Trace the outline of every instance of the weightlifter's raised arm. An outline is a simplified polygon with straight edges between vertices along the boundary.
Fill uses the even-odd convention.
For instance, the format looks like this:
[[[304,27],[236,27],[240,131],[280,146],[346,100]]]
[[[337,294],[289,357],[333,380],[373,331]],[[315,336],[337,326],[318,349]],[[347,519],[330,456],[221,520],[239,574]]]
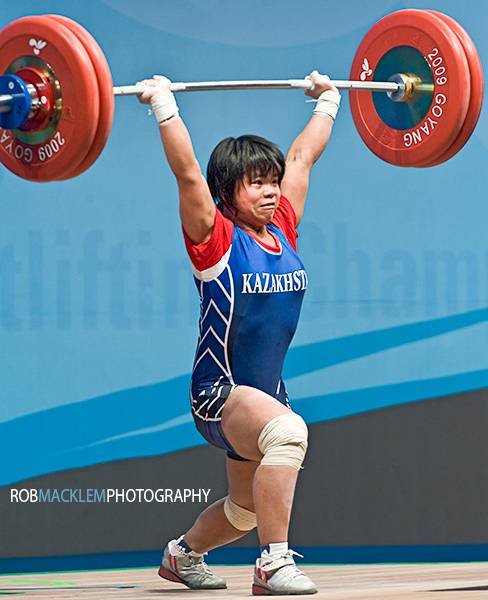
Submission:
[[[170,167],[174,174],[178,183],[180,200],[180,216],[185,231],[192,241],[196,244],[206,241],[210,236],[214,224],[216,207],[211,195],[206,181],[201,172],[200,166],[196,158],[189,133],[183,121],[179,116],[178,109],[174,96],[169,88],[170,82],[166,77],[156,76],[152,79],[139,82],[146,89],[139,99],[142,103],[151,104],[154,114],[159,125],[162,142]]]
[[[281,186],[282,194],[289,199],[295,211],[298,226],[301,220],[308,189],[309,175],[314,164],[320,157],[328,143],[330,138],[334,122],[340,103],[340,95],[338,91],[330,82],[330,78],[315,71],[310,76],[314,87],[304,93],[318,101],[313,115],[303,130],[292,143],[286,157],[286,165],[285,174]]]

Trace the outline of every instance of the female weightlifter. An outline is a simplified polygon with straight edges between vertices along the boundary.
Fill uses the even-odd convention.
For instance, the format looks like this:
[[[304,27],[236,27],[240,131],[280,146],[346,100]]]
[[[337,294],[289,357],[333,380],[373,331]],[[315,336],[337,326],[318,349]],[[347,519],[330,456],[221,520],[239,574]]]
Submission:
[[[218,144],[210,158],[205,179],[195,156],[189,134],[181,117],[167,78],[160,76],[139,83],[146,88],[139,100],[152,105],[166,155],[179,187],[180,213],[185,243],[201,302],[200,333],[193,369],[190,393],[192,412],[198,430],[209,443],[227,451],[228,496],[215,502],[200,514],[191,529],[165,546],[159,574],[164,578],[183,583],[193,589],[217,589],[226,587],[225,580],[210,571],[202,557],[207,551],[238,539],[257,526],[262,555],[256,561],[252,591],[254,595],[293,594],[311,594],[317,591],[313,582],[295,566],[293,550],[288,548],[288,530],[297,476],[307,449],[307,428],[301,417],[292,411],[281,375],[284,358],[296,328],[303,297],[309,281],[296,249],[297,228],[303,212],[311,169],[326,147],[340,103],[340,95],[327,76],[314,72],[310,76],[313,86],[305,93],[317,100],[313,116],[291,146],[285,159],[275,144],[253,135],[225,139]]]

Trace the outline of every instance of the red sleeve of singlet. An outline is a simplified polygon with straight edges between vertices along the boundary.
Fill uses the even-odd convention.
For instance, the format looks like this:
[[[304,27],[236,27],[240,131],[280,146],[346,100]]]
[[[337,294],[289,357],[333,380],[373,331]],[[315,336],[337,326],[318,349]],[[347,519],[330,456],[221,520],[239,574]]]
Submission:
[[[206,242],[198,244],[194,244],[187,235],[182,227],[186,248],[190,259],[194,267],[199,271],[203,271],[216,265],[222,258],[229,249],[232,243],[234,224],[228,219],[224,217],[219,209],[216,209],[214,225],[210,239]]]
[[[296,220],[296,214],[291,204],[287,198],[281,195],[280,201],[272,220],[271,223],[275,225],[283,232],[295,251],[297,251],[297,247],[296,240],[298,236],[296,228],[297,225]]]

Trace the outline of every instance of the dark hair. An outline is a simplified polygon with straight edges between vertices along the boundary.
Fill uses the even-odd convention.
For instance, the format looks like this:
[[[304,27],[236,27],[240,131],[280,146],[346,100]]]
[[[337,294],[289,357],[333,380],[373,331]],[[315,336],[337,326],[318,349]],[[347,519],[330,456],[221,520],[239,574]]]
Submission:
[[[207,168],[207,180],[210,191],[218,207],[222,210],[224,202],[232,206],[236,184],[243,181],[245,176],[253,177],[258,174],[266,178],[270,174],[276,175],[281,183],[285,169],[285,160],[277,145],[261,137],[253,135],[244,135],[237,138],[230,137],[223,140],[217,145],[211,154]]]

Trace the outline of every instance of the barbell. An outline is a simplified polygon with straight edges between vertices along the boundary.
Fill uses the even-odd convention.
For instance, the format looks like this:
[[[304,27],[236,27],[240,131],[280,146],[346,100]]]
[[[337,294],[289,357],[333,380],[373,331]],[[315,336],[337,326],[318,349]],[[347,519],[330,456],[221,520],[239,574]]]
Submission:
[[[463,147],[473,132],[480,114],[483,96],[483,75],[479,56],[469,35],[454,19],[435,11],[408,9],[395,12],[378,21],[366,34],[353,59],[349,80],[332,80],[336,87],[349,91],[353,120],[363,141],[380,158],[397,166],[428,167],[447,161]],[[144,90],[136,85],[114,87],[109,66],[101,49],[90,33],[75,21],[59,15],[26,16],[11,23],[0,32],[0,111],[0,161],[12,172],[25,179],[41,182],[68,179],[80,175],[94,163],[104,148],[112,125],[115,96],[138,95]],[[312,85],[309,79],[191,82],[173,82],[170,88],[175,92],[221,90],[308,89]]]

